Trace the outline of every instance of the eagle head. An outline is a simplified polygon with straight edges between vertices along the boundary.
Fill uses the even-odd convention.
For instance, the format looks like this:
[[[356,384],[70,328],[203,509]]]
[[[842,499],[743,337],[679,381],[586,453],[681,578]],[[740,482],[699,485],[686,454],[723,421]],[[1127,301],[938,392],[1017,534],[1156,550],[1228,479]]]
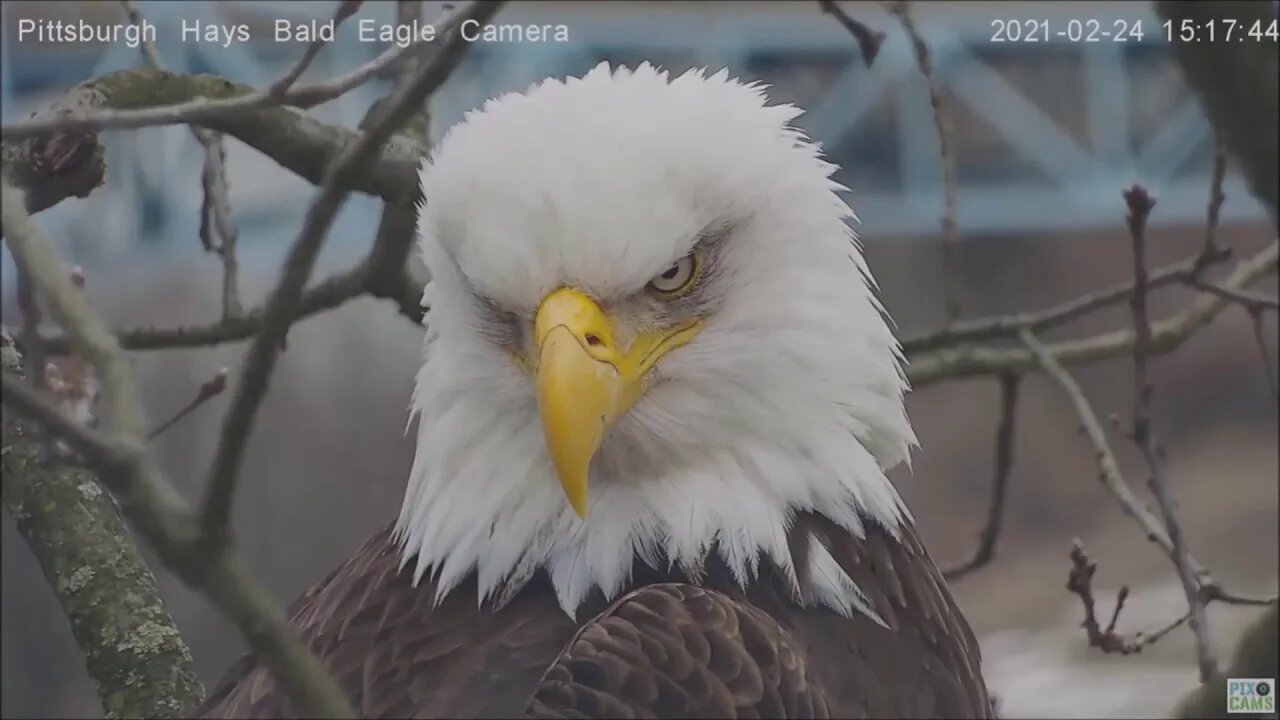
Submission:
[[[787,533],[797,512],[815,511],[859,535],[867,521],[895,529],[907,514],[884,471],[904,459],[915,440],[903,406],[902,359],[848,220],[854,219],[817,148],[790,124],[801,112],[791,105],[768,105],[762,86],[696,71],[673,77],[646,64],[632,70],[601,64],[580,78],[542,81],[527,91],[495,97],[447,132],[421,171],[420,249],[432,279],[424,295],[429,326],[412,404],[418,419],[416,455],[397,527],[406,564],[416,557],[415,584],[430,570],[439,600],[474,571],[481,601],[502,603],[537,571],[546,570],[566,612],[572,614],[593,588],[610,598],[624,588],[636,561],[696,572],[716,552],[741,584],[751,582],[763,560],[796,582]],[[845,613],[859,606],[857,589],[820,545],[808,553],[815,601]]]

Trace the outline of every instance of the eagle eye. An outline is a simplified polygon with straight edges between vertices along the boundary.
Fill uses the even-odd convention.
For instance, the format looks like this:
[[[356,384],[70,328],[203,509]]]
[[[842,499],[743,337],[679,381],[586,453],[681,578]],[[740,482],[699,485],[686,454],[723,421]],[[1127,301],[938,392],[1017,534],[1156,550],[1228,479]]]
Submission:
[[[672,296],[681,294],[687,291],[692,285],[697,276],[698,264],[696,253],[691,253],[677,261],[661,273],[650,280],[647,287],[660,296]]]

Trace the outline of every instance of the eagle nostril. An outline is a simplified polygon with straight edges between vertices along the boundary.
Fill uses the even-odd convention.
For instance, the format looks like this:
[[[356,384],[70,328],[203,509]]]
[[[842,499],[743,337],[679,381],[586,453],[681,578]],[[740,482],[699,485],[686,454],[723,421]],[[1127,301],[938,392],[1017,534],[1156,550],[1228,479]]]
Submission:
[[[602,340],[598,336],[590,333],[585,335],[585,340],[589,346],[599,346],[603,344]]]

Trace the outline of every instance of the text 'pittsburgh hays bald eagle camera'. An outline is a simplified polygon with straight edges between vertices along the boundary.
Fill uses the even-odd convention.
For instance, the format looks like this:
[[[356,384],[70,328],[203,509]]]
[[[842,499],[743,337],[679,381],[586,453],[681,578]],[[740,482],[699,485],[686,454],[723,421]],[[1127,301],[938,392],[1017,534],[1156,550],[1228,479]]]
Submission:
[[[902,360],[832,176],[833,168],[791,123],[801,112],[790,105],[768,106],[762,87],[696,71],[674,78],[645,64],[632,70],[601,65],[581,78],[544,81],[526,92],[494,98],[447,133],[423,168],[419,242],[432,280],[425,294],[429,326],[412,404],[418,421],[416,454],[399,518],[294,604],[290,621],[364,717],[977,717],[991,714],[978,645],[885,472],[906,459],[915,438],[904,409]],[[266,667],[246,656],[201,710],[209,717],[270,717],[295,712]]]

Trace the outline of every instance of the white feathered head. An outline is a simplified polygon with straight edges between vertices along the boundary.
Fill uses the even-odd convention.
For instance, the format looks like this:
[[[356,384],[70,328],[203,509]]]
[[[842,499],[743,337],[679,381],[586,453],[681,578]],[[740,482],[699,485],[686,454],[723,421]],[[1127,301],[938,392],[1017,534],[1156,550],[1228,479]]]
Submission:
[[[610,598],[622,588],[636,559],[697,569],[708,552],[718,552],[742,583],[750,580],[763,557],[794,578],[786,533],[796,511],[816,510],[859,535],[868,519],[894,529],[906,514],[884,470],[902,461],[915,441],[903,407],[901,356],[881,310],[830,165],[790,122],[801,113],[793,105],[768,106],[762,87],[696,71],[673,78],[645,63],[633,71],[601,64],[581,78],[553,80],[491,100],[448,132],[422,170],[421,250],[432,279],[426,293],[428,332],[413,405],[419,420],[417,452],[397,528],[407,562],[416,557],[415,583],[430,569],[441,597],[474,570],[482,599],[501,601],[544,567],[570,615],[595,586]],[[857,603],[855,588],[820,546],[811,554],[818,601],[844,612]]]

